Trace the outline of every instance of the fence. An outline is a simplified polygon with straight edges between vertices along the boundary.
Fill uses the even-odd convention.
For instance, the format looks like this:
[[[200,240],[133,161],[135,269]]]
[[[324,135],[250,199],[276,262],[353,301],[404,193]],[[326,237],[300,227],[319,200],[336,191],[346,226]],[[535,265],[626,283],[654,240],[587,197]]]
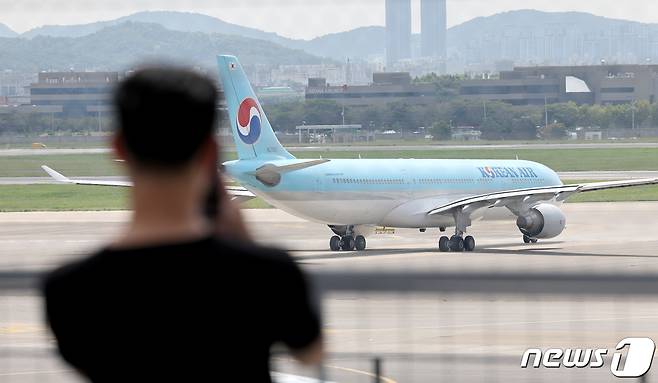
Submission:
[[[338,382],[353,382],[520,381],[615,381],[611,368],[614,353],[628,354],[628,349],[615,350],[617,343],[626,337],[658,337],[658,275],[470,273],[404,272],[350,272],[339,271],[312,271],[312,278],[323,299],[328,355],[321,371],[303,369],[279,353],[274,359],[275,379],[282,381],[305,381],[298,376],[311,376]],[[34,288],[40,274],[31,272],[0,272],[0,373],[3,381],[67,381],[76,379],[59,361],[46,333],[31,331],[39,327],[39,299]],[[566,368],[570,357],[551,359],[560,363],[558,368],[532,367],[536,357],[529,358],[528,368],[521,368],[521,358],[528,348],[538,348],[543,354],[549,349],[607,350],[602,368]],[[641,379],[651,381],[651,372]],[[623,370],[623,359],[618,370]]]

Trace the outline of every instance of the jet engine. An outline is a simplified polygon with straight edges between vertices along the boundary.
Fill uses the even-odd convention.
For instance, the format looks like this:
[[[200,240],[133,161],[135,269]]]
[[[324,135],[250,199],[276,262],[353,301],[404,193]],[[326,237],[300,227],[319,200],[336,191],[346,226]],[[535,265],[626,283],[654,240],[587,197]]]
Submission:
[[[546,239],[556,237],[562,233],[566,225],[566,218],[562,211],[556,206],[549,204],[539,204],[530,209],[518,217],[516,223],[521,232],[528,237],[536,239]]]

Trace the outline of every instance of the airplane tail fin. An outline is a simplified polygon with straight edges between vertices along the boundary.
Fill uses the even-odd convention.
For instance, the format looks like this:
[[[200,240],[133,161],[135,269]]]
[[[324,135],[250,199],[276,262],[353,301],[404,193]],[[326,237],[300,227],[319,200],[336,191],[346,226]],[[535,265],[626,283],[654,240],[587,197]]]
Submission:
[[[256,159],[261,160],[294,159],[292,155],[280,144],[251,86],[241,65],[236,57],[228,55],[221,55],[217,57],[219,73],[227,105],[232,134],[237,150],[238,158],[242,160]]]

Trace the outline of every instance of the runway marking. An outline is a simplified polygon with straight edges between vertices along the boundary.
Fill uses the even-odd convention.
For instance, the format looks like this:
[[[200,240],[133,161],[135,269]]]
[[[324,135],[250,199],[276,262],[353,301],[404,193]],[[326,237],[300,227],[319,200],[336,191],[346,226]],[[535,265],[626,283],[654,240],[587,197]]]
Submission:
[[[382,328],[342,329],[325,329],[324,331],[329,334],[333,333],[365,331],[398,331],[421,330],[444,329],[448,329],[453,328],[457,329],[462,328],[481,327],[494,326],[510,326],[540,324],[560,324],[567,323],[590,322],[594,321],[601,322],[603,321],[638,320],[658,319],[658,316],[633,316],[631,317],[603,318],[581,319],[556,320],[550,321],[531,321],[517,322],[485,323],[479,323],[460,325],[449,325],[426,327]]]
[[[14,376],[35,375],[55,374],[64,373],[70,373],[74,371],[72,370],[65,369],[61,369],[59,370],[54,370],[44,371],[46,370],[38,371],[24,371],[16,372],[0,373],[0,376]]]
[[[273,379],[272,380],[277,383],[332,383],[334,382],[322,381],[317,379],[304,376],[289,374],[279,372],[271,371],[270,374]]]
[[[356,374],[370,377],[374,378],[376,375],[370,372],[351,368],[345,367],[329,364],[324,364],[323,362],[322,366],[328,368],[337,370]],[[385,383],[399,383],[391,378],[383,376],[380,376],[381,381]],[[278,357],[279,358],[273,358],[281,361],[292,362],[296,362],[295,359]]]
[[[37,333],[44,331],[44,327],[38,325],[22,324],[11,324],[4,326],[0,326],[0,335],[14,334]]]
[[[375,378],[376,376],[375,374],[367,371],[364,371],[356,369],[344,367],[333,365],[323,364],[323,366],[329,368],[347,372],[353,373],[370,377]],[[396,383],[398,382],[390,378],[384,376],[380,376],[379,378],[382,382],[389,383]]]

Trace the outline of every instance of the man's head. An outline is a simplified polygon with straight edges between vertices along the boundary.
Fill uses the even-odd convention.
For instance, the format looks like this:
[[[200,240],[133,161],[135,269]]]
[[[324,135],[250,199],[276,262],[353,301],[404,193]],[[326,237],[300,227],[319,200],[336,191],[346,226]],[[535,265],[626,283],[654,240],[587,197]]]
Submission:
[[[170,173],[179,172],[207,156],[207,151],[216,150],[216,146],[213,136],[216,119],[217,91],[213,82],[202,76],[190,71],[174,68],[153,68],[139,70],[124,80],[115,92],[114,101],[116,107],[118,128],[115,142],[115,146],[120,156],[124,157],[133,171],[144,172]]]

